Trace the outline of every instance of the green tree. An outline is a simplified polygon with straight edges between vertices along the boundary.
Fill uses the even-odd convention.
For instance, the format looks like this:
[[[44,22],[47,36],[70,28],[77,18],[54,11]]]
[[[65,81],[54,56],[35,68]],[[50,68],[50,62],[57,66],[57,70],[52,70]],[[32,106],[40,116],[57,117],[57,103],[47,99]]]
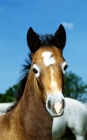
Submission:
[[[65,97],[77,98],[79,94],[86,93],[87,93],[87,84],[84,83],[81,77],[78,76],[74,73],[70,71],[71,72],[67,72],[64,79],[64,93]]]
[[[15,92],[18,86],[18,84],[14,85],[7,90],[6,90],[5,94],[0,94],[0,101],[1,103],[6,102],[11,102],[15,101]]]

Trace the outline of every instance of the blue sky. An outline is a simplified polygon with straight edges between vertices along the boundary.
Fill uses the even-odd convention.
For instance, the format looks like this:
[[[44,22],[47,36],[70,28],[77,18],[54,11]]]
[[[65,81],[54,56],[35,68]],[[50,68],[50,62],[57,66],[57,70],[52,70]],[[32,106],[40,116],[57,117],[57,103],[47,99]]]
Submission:
[[[22,68],[22,64],[24,64],[24,61],[27,57],[27,55],[29,51],[28,46],[27,48],[26,36],[27,31],[30,26],[38,33],[42,34],[49,33],[55,33],[58,27],[61,23],[65,26],[67,38],[66,45],[64,51],[64,57],[68,63],[69,67],[68,71],[72,71],[73,72],[82,78],[85,83],[87,83],[87,0],[74,0],[76,1],[70,0],[39,0],[0,0],[0,93],[4,93],[7,89],[17,83],[20,77],[20,72]]]

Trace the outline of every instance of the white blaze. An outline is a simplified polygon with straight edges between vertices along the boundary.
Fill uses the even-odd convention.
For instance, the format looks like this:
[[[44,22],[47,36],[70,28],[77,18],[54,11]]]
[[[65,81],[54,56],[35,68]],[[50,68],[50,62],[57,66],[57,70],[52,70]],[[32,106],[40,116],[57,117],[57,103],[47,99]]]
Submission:
[[[57,84],[54,78],[54,75],[53,77],[54,72],[52,68],[50,68],[51,72],[51,86],[53,93],[53,94],[60,93],[59,88],[58,90]]]
[[[53,69],[51,68],[50,67],[51,71],[51,86],[56,88],[57,86],[56,82],[54,80],[53,73]]]
[[[53,64],[57,63],[56,62],[55,58],[52,56],[52,52],[48,51],[42,53],[43,61],[45,65],[46,66],[50,66],[51,82],[51,89],[53,93],[54,96],[58,95],[58,98],[59,96],[61,101],[62,92],[61,94],[61,92],[58,88],[57,82],[56,81],[54,77],[54,71],[50,65]]]
[[[54,57],[50,56],[52,55],[52,52],[48,51],[49,52],[43,52],[42,55],[45,66],[50,66],[50,65],[55,63],[55,61]]]

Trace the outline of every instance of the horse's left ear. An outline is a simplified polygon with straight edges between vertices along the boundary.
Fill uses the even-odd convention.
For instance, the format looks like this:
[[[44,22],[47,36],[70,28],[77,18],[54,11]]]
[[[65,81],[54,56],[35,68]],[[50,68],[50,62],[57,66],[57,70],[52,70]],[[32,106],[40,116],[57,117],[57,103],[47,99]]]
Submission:
[[[40,46],[40,42],[39,35],[36,33],[34,31],[31,26],[28,30],[27,35],[27,40],[28,46],[30,49],[31,53],[35,53],[36,51]]]
[[[66,41],[66,32],[62,24],[61,23],[58,29],[55,33],[54,38],[54,45],[62,51],[63,51]]]

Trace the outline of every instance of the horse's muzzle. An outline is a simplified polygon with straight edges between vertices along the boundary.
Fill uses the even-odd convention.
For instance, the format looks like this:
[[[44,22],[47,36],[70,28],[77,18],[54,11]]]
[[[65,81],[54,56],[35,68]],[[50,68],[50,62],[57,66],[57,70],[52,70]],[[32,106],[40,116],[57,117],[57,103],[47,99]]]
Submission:
[[[65,102],[64,98],[62,94],[60,95],[57,94],[53,95],[52,96],[51,94],[47,96],[46,107],[49,113],[52,117],[58,117],[62,115],[63,115],[65,106]]]

